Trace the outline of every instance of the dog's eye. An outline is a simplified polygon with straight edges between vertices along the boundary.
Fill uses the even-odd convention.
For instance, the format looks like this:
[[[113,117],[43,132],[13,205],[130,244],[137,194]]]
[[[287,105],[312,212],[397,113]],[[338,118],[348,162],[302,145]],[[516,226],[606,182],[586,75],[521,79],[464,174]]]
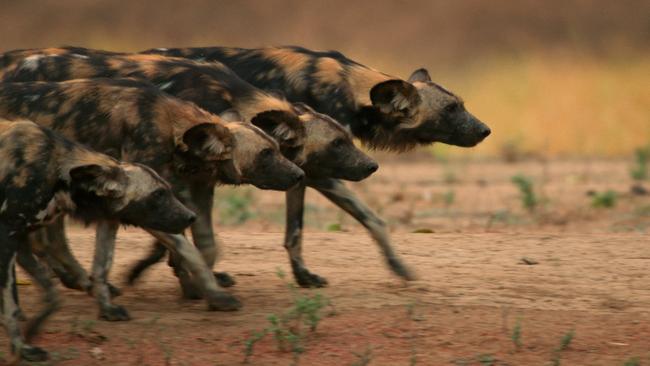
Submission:
[[[158,189],[152,193],[152,197],[155,199],[160,199],[164,197],[166,193],[164,189]]]
[[[338,138],[334,140],[332,144],[334,145],[332,146],[339,147],[344,146],[346,143],[346,139],[342,138]]]
[[[459,111],[461,106],[460,103],[457,103],[455,102],[448,105],[444,108],[444,111],[447,113],[454,113]]]
[[[271,157],[273,154],[273,149],[269,148],[265,148],[267,149],[263,149],[260,153],[260,156],[266,158]]]

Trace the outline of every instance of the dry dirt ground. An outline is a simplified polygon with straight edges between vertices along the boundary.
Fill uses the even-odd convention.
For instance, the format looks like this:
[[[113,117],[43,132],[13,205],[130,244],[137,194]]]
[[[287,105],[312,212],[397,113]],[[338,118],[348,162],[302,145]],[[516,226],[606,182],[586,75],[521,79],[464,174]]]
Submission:
[[[562,365],[638,365],[650,365],[650,221],[648,196],[627,195],[630,184],[625,161],[502,164],[465,162],[443,164],[392,162],[383,165],[381,173],[354,188],[391,223],[393,241],[407,263],[418,273],[419,280],[406,284],[389,273],[374,245],[363,229],[311,194],[304,253],[310,269],[328,278],[329,288],[298,291],[305,296],[319,293],[331,301],[314,333],[307,332],[302,341],[304,351],[296,361],[292,353],[279,351],[272,335],[255,344],[249,365],[454,365],[552,365],[555,358]],[[82,293],[60,288],[65,302],[34,343],[52,352],[52,365],[238,365],[243,363],[246,340],[269,326],[268,315],[281,314],[291,308],[293,295],[287,285],[290,275],[283,279],[277,275],[278,269],[290,273],[282,243],[282,227],[275,216],[265,216],[260,212],[281,209],[282,194],[255,192],[251,220],[244,226],[219,226],[224,255],[217,267],[234,275],[238,284],[230,289],[245,305],[239,312],[208,312],[203,301],[181,300],[175,280],[166,264],[158,264],[132,288],[121,285],[127,268],[148,250],[150,238],[136,228],[120,232],[111,280],[125,291],[115,302],[129,308],[133,321],[112,323],[97,320],[97,309],[93,299]],[[533,176],[544,202],[535,214],[523,212],[510,177],[518,172]],[[79,259],[88,266],[92,256],[93,231],[74,226],[69,231],[70,240]],[[616,207],[609,209],[593,209],[586,191],[612,189],[620,192]],[[18,287],[26,314],[33,314],[39,307],[37,287],[28,284]],[[572,330],[574,336],[567,348],[557,353],[563,337]],[[335,221],[342,231],[328,233],[323,227]],[[0,345],[7,345],[4,333],[0,335]],[[537,264],[522,264],[522,257]]]

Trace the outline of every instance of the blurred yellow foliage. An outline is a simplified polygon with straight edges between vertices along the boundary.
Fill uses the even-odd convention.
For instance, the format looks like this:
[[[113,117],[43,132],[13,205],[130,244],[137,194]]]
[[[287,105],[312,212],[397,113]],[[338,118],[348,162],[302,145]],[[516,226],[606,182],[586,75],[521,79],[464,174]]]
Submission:
[[[621,60],[598,59],[589,57],[544,54],[517,59],[495,59],[473,67],[469,71],[448,77],[450,87],[464,98],[469,110],[491,126],[493,133],[484,143],[473,149],[472,154],[496,155],[503,154],[503,149],[519,149],[522,153],[547,156],[612,156],[629,155],[638,147],[650,144],[650,56]],[[437,146],[434,149],[453,154],[464,154],[462,149]]]

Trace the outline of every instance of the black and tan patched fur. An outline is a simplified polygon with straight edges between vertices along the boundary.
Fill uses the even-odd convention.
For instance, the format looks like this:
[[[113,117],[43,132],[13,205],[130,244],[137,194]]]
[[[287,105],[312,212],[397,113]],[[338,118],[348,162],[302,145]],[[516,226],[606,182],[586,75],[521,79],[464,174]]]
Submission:
[[[55,133],[51,130],[27,121],[14,121],[0,120],[0,290],[2,301],[2,313],[12,352],[27,361],[44,361],[48,354],[42,349],[28,344],[29,338],[35,335],[40,326],[58,306],[57,295],[48,275],[32,257],[27,236],[29,232],[34,230],[63,214],[68,213],[85,221],[108,220],[177,233],[182,231],[195,220],[195,215],[180,203],[171,192],[171,187],[151,169],[144,166],[120,162],[106,155],[92,151]],[[46,307],[27,325],[24,339],[18,321],[19,311],[15,275],[15,264],[17,260],[46,292]]]
[[[4,65],[0,71],[0,81],[60,81],[80,78],[115,77],[129,77],[148,81],[166,93],[194,103],[210,113],[220,114],[234,109],[247,122],[251,122],[262,128],[276,138],[282,144],[294,145],[301,144],[305,133],[291,104],[281,96],[260,90],[242,79],[226,66],[218,63],[202,63],[180,58],[173,58],[156,55],[121,54],[81,48],[49,48],[13,51],[0,55],[0,64]]]
[[[0,116],[12,118],[28,118],[65,136],[116,158],[146,164],[173,182],[186,179],[202,179],[219,174],[219,165],[232,159],[233,136],[218,117],[206,112],[194,105],[169,96],[147,83],[129,79],[79,79],[63,82],[24,82],[0,84]],[[237,182],[237,176],[227,177]]]
[[[418,69],[406,80],[391,76],[358,63],[335,51],[315,51],[299,47],[286,46],[252,49],[221,47],[211,47],[149,50],[144,53],[161,54],[204,61],[216,61],[227,65],[241,77],[259,88],[267,90],[277,89],[282,90],[291,102],[305,102],[318,111],[331,116],[351,129],[355,136],[371,147],[401,151],[417,146],[439,142],[466,147],[473,146],[482,141],[490,132],[488,127],[466,111],[463,100],[438,84],[434,83],[425,69]]]

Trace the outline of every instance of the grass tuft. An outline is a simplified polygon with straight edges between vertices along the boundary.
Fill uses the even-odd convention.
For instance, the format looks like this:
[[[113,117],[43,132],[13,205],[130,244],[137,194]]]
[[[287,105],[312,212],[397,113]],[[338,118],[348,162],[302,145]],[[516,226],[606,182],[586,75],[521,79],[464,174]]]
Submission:
[[[539,200],[536,195],[534,189],[534,185],[532,179],[522,174],[512,176],[511,180],[514,185],[519,189],[521,202],[523,207],[528,211],[532,211],[536,208],[539,203]]]
[[[266,317],[270,325],[261,331],[256,332],[244,342],[244,362],[247,363],[253,355],[255,344],[264,339],[267,335],[271,334],[276,342],[278,350],[284,352],[291,351],[294,358],[294,364],[298,364],[299,357],[305,350],[304,344],[308,333],[312,333],[316,331],[319,324],[323,317],[323,309],[331,305],[329,300],[319,293],[312,295],[304,295],[297,289],[293,283],[285,283],[292,296],[293,302],[291,307],[281,314],[271,314]],[[278,269],[276,273],[279,278],[284,280],[286,276],[283,270]]]
[[[618,198],[618,193],[612,190],[608,190],[604,192],[597,192],[593,195],[591,205],[592,203],[592,207],[599,208],[611,208],[615,206]]]
[[[630,171],[631,178],[637,181],[642,181],[648,179],[650,176],[648,172],[648,166],[650,163],[650,146],[647,147],[639,148],[634,151],[635,160],[634,164]]]
[[[516,350],[520,349],[522,345],[522,332],[521,319],[517,319],[511,335],[511,339],[513,343],[515,346]]]

